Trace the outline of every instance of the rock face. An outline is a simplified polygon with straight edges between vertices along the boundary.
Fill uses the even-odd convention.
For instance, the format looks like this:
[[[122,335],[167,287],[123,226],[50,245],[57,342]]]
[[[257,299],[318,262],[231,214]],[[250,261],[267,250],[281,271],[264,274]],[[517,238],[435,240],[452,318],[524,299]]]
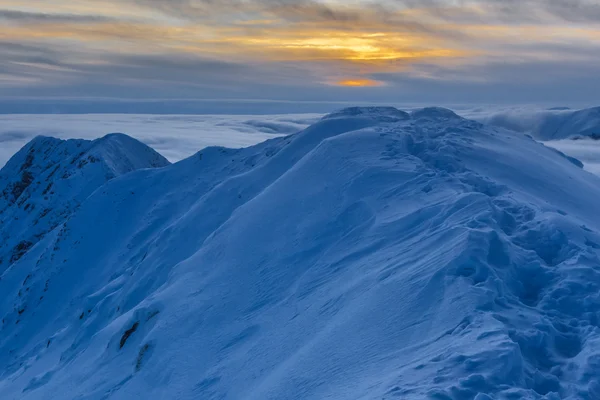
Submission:
[[[142,168],[162,167],[169,164],[167,160],[150,148],[124,134],[112,134],[94,141],[78,140],[63,140],[47,137],[36,137],[13,157],[0,172],[0,273],[22,257],[30,248],[67,219],[92,192],[109,180],[126,173]]]
[[[600,399],[600,212],[600,180],[561,155],[523,135],[458,118],[441,109],[430,109],[412,116],[371,108],[343,110],[292,136],[276,138],[247,149],[208,148],[183,161],[165,168],[137,170],[110,180],[84,199],[76,185],[52,185],[60,205],[78,199],[68,219],[34,243],[18,246],[19,257],[0,279],[0,394],[7,399],[397,399]],[[25,167],[28,148],[13,165],[5,201],[22,210],[30,200],[18,200],[36,187],[45,188],[38,176],[48,176],[54,168]],[[88,167],[104,178],[113,164],[89,161],[80,169],[67,168],[71,180]],[[59,149],[49,138],[44,148]]]

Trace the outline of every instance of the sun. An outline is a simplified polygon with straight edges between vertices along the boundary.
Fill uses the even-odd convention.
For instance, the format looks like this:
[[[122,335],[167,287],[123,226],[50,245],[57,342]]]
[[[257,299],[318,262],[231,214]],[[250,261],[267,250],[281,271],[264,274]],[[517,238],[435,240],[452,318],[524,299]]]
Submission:
[[[336,82],[336,86],[355,87],[371,87],[382,86],[382,82],[365,78],[350,78],[348,79],[344,79]]]

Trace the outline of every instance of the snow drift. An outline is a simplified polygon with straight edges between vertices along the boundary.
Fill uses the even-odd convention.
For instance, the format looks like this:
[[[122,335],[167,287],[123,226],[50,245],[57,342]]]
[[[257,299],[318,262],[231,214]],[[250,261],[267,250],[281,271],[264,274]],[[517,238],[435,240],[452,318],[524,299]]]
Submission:
[[[6,399],[398,399],[600,399],[600,215],[597,211],[600,180],[556,152],[523,135],[460,118],[448,110],[433,108],[410,114],[388,109],[345,109],[292,136],[276,138],[247,149],[208,148],[183,161],[165,168],[137,170],[110,180],[92,193],[72,214],[18,259],[1,277],[0,392]]]

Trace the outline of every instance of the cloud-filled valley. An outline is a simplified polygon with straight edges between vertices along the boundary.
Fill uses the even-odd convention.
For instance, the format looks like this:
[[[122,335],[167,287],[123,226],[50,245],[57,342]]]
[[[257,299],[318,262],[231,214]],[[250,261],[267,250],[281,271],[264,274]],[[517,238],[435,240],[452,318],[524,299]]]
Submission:
[[[72,115],[58,114],[21,115],[17,114],[0,114],[0,165],[2,165],[27,142],[37,135],[52,136],[65,139],[72,138],[95,139],[112,132],[122,132],[134,137],[158,151],[171,161],[179,161],[208,146],[221,146],[231,148],[247,147],[277,136],[293,134],[317,121],[324,114],[318,113],[257,115],[181,115],[83,114]],[[581,158],[587,169],[597,173],[600,146],[596,140],[570,140],[574,137],[600,136],[600,108],[573,109],[566,107],[516,106],[489,106],[455,105],[454,110],[462,116],[486,124],[532,135],[538,140],[547,141],[553,146],[576,158]],[[408,111],[415,110],[422,106],[405,106],[400,108]]]
[[[172,161],[178,161],[208,146],[222,146],[232,148],[247,147],[276,136],[294,133],[318,119],[319,115],[313,114],[262,116],[195,116],[161,115],[99,114],[97,115],[0,115],[0,165],[4,165],[7,160],[31,139],[38,135],[51,136],[66,139],[72,138],[95,139],[110,133],[119,132],[126,133],[142,141]]]

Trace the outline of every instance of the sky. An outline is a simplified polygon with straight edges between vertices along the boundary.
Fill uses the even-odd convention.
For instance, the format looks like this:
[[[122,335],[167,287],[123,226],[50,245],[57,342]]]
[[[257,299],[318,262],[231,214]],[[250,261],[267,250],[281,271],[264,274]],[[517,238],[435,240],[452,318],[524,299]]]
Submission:
[[[0,0],[0,113],[25,112],[105,112],[198,113],[322,112],[343,104],[400,103],[445,105],[451,103],[530,103],[556,105],[594,105],[600,91],[597,68],[600,64],[600,0],[165,0]]]

